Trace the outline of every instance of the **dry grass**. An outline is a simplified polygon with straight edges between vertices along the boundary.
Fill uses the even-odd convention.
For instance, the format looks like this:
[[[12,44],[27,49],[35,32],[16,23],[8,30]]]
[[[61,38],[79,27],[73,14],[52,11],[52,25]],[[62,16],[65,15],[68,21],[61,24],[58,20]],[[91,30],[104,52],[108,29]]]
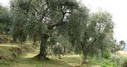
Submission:
[[[117,55],[125,57],[127,57],[127,51],[117,51],[116,54]]]

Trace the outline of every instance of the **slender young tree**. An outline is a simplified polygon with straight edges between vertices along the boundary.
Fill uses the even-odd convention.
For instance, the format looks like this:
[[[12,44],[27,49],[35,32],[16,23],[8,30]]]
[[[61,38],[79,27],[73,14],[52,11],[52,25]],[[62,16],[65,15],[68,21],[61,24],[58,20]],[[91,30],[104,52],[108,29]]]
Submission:
[[[126,45],[125,41],[121,40],[119,43],[119,46],[120,50],[124,50]]]

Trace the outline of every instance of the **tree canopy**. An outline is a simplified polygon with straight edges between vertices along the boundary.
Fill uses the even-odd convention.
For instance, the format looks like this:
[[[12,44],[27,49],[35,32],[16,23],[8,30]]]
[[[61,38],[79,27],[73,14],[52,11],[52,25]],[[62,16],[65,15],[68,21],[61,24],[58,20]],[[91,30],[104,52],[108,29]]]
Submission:
[[[4,7],[0,5],[0,34],[9,34],[10,30],[11,23],[11,19],[10,14],[8,8]]]
[[[0,26],[2,23],[2,25],[3,29],[1,28],[0,29],[1,33],[4,31],[2,30],[8,28],[8,26],[11,33],[11,34],[13,37],[13,41],[15,42],[19,42],[23,45],[24,42],[29,39],[33,41],[33,45],[37,45],[36,44],[37,41],[40,45],[40,51],[38,55],[36,57],[40,59],[47,59],[47,49],[50,45],[51,46],[55,45],[59,43],[60,44],[64,47],[64,51],[67,45],[67,47],[69,47],[73,48],[73,51],[77,53],[82,53],[83,55],[83,62],[86,62],[87,56],[91,56],[98,55],[102,57],[105,51],[106,52],[110,52],[112,47],[114,43],[113,38],[113,31],[114,25],[113,23],[111,14],[105,11],[100,11],[96,13],[90,13],[89,9],[85,6],[80,5],[76,0],[11,0],[10,12],[9,13],[7,9],[0,6],[0,12],[2,12],[0,16]],[[122,42],[120,42],[120,44],[125,44]],[[8,22],[11,22],[11,25],[10,23]],[[11,17],[11,21],[10,19]]]

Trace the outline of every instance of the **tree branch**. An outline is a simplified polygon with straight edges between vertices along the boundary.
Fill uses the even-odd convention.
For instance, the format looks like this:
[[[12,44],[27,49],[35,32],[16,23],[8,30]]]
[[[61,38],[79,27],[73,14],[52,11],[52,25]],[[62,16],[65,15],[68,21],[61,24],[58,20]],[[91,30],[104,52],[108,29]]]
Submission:
[[[37,10],[35,6],[31,4],[31,8],[36,12],[39,13],[38,8]]]
[[[53,27],[62,25],[64,23],[63,19],[64,19],[67,13],[72,13],[70,12],[64,12],[61,8],[62,16],[62,17],[58,23],[52,24],[48,24],[48,29],[52,29]]]
[[[34,11],[33,15],[34,15],[37,20],[38,21],[42,21],[45,16],[46,13],[50,7],[49,8],[49,4],[48,0],[46,0],[46,3],[42,5],[42,9],[46,4],[47,6],[47,8],[43,11],[38,10],[35,6],[31,4],[31,9],[35,10]],[[41,15],[38,19],[37,15]],[[40,12],[41,12],[41,13],[40,14]]]
[[[40,19],[38,20],[42,21],[46,14],[49,8],[50,7],[47,7],[42,14]]]

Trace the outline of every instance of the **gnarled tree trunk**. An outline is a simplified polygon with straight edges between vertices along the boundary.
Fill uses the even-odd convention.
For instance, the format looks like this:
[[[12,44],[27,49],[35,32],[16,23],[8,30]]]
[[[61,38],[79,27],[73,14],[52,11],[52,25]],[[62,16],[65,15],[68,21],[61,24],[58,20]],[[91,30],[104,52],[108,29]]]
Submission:
[[[47,55],[46,52],[47,44],[47,40],[49,36],[46,34],[44,34],[41,38],[40,48],[40,52],[39,53],[36,57],[39,59],[47,60],[48,58],[45,56]]]
[[[87,60],[87,53],[83,50],[82,62],[81,64],[87,64],[88,63]]]

